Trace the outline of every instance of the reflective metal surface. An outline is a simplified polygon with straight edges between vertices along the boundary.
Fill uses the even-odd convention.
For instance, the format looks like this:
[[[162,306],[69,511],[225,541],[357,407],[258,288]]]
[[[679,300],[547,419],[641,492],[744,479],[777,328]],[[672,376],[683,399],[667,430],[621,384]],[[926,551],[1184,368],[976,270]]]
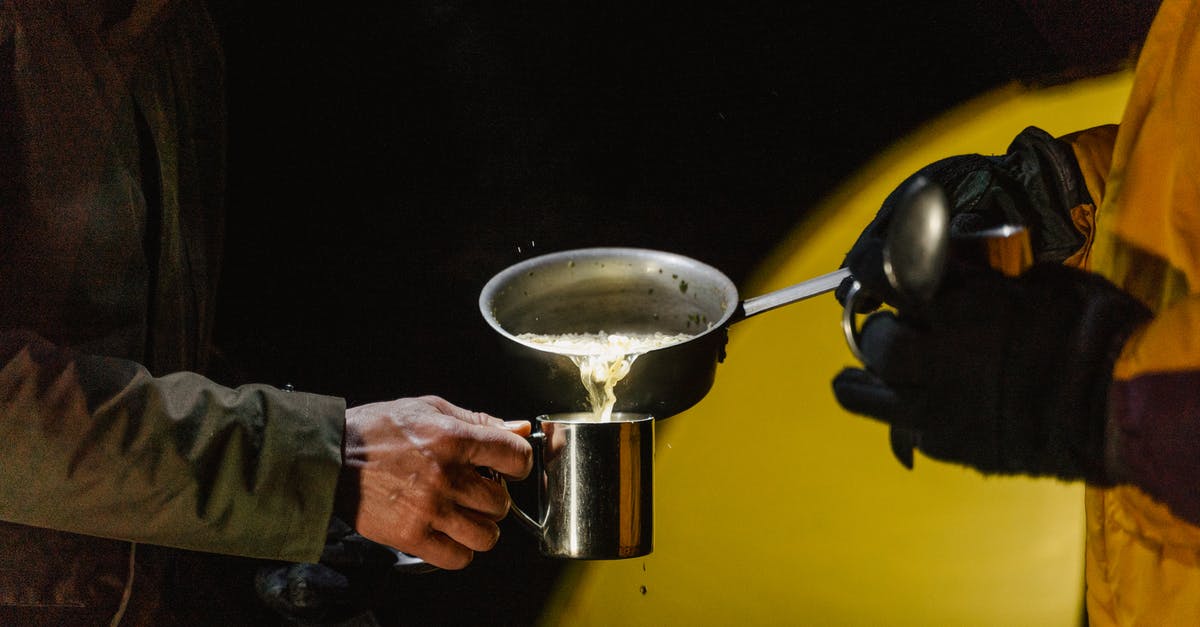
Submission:
[[[893,288],[899,293],[918,301],[926,301],[934,294],[943,277],[948,247],[950,210],[948,200],[941,186],[922,177],[913,181],[896,207],[886,237],[883,250],[883,270]]]
[[[846,267],[840,269],[764,295],[746,299],[742,304],[743,319],[831,291],[837,288],[850,273]]]
[[[1010,277],[1017,276],[1033,265],[1033,253],[1028,230],[1022,226],[1006,225],[982,231],[954,237],[951,241],[952,254],[954,258],[993,268]]]
[[[508,268],[494,276],[481,291],[479,306],[484,319],[503,339],[504,348],[514,356],[509,374],[535,406],[529,411],[557,413],[592,409],[579,378],[579,368],[567,357],[518,340],[521,333],[555,334],[574,333],[686,333],[698,335],[690,341],[648,352],[635,360],[628,375],[616,386],[617,410],[649,413],[661,419],[678,414],[705,397],[713,382],[717,365],[724,357],[728,322],[738,308],[738,293],[732,281],[717,269],[682,255],[637,248],[593,248],[558,252],[532,258]]]
[[[860,296],[864,294],[861,283],[855,280],[851,285],[846,295],[842,313],[841,323],[843,332],[848,346],[853,356],[860,362],[866,365],[866,358],[859,348],[859,331],[856,320],[856,310]]]
[[[943,277],[949,248],[949,204],[942,187],[921,177],[911,182],[895,209],[883,247],[883,270],[892,288],[898,293],[917,302],[927,301],[935,292]],[[846,296],[842,319],[842,328],[852,354],[866,365],[865,359],[858,346],[859,333],[855,319],[859,296],[864,296],[861,284],[855,280]]]
[[[616,387],[617,411],[647,412],[662,420],[690,408],[707,394],[713,383],[717,364],[724,359],[729,326],[745,318],[833,290],[849,272],[843,269],[740,303],[736,285],[720,271],[697,260],[669,252],[632,248],[591,248],[557,252],[526,260],[495,275],[482,289],[478,306],[486,322],[504,338],[504,346],[514,357],[510,374],[537,405],[533,411],[564,412],[591,409],[585,392],[579,381],[579,368],[567,357],[517,339],[523,333],[553,334],[576,333],[695,333],[693,340],[644,353],[633,363],[630,372]]]
[[[654,417],[644,414],[616,413],[610,422],[596,422],[591,413],[569,413],[538,417],[535,452],[540,452],[533,476],[539,483],[539,507],[532,516],[513,503],[512,511],[539,538],[541,551],[545,556],[580,559],[624,559],[649,554],[653,547],[653,503]]]

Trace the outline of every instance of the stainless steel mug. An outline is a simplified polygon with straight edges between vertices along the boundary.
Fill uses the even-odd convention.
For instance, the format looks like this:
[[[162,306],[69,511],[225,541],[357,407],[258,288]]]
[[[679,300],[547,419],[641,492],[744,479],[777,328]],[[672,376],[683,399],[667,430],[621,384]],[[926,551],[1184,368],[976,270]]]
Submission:
[[[535,431],[531,437],[535,445],[535,467],[532,475],[538,482],[538,508],[533,517],[514,503],[511,511],[539,538],[541,554],[552,557],[583,559],[621,559],[646,555],[652,551],[653,519],[654,418],[648,414],[614,413],[611,421],[597,421],[592,413],[578,412],[539,416],[535,421]]]

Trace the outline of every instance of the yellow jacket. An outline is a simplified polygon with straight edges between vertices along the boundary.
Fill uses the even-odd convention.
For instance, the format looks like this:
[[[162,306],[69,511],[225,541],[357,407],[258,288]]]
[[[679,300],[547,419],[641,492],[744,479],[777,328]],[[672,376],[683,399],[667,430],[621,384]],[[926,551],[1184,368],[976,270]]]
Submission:
[[[1200,319],[1200,3],[1187,0],[1166,0],[1161,6],[1138,61],[1132,93],[1119,127],[1103,127],[1068,136],[1095,205],[1076,208],[1073,218],[1089,239],[1086,248],[1069,261],[1104,275],[1154,309],[1156,318],[1127,342],[1115,366],[1110,399],[1110,445],[1132,484],[1109,489],[1087,489],[1087,607],[1092,625],[1200,625],[1200,527],[1186,521],[1200,521]]]

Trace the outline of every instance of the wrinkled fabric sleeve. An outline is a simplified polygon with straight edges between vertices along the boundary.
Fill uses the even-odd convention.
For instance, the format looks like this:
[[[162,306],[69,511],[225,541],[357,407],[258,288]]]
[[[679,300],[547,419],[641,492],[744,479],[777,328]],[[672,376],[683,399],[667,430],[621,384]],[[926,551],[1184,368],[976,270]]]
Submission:
[[[1109,413],[1116,458],[1129,481],[1167,506],[1173,514],[1195,525],[1200,525],[1200,296],[1191,296],[1160,312],[1153,321],[1127,342],[1114,370],[1114,378],[1109,395]]]
[[[1134,485],[1168,507],[1175,516],[1200,526],[1200,296],[1190,295],[1157,311],[1155,318],[1126,341],[1114,365],[1113,380],[1108,393],[1108,433],[1111,460],[1117,465],[1121,481]],[[1078,229],[1087,238],[1087,245],[1065,263],[1090,268],[1096,225],[1096,207],[1106,194],[1113,151],[1118,129],[1117,125],[1105,125],[1063,137],[1072,148],[1094,204],[1078,207],[1072,214]],[[1181,287],[1162,289],[1163,282],[1182,284],[1177,273],[1168,272],[1165,265],[1142,256],[1140,271],[1124,287],[1154,305],[1162,302],[1152,294],[1187,290]],[[1158,277],[1156,290],[1140,289],[1139,275]]]
[[[29,331],[0,331],[0,520],[85,534],[210,552],[295,561],[317,561],[323,545],[340,466],[345,404],[342,399],[252,385],[228,389],[194,373],[177,373],[155,378],[133,361],[83,355],[55,346]]]

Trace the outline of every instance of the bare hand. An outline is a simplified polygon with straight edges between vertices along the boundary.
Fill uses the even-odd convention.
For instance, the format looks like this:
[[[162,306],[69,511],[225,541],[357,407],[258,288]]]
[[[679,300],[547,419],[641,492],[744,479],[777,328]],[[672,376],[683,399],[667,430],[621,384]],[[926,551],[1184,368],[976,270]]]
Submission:
[[[514,480],[527,477],[532,465],[532,446],[523,438],[531,430],[528,421],[505,422],[486,414],[468,411],[437,397],[427,396],[353,407],[346,411],[345,457],[338,492],[336,513],[352,524],[361,536],[416,556],[433,565],[448,569],[461,569],[470,563],[476,551],[489,551],[497,542],[500,531],[496,523],[506,515],[511,502],[503,482],[484,477],[477,469],[486,467]]]

